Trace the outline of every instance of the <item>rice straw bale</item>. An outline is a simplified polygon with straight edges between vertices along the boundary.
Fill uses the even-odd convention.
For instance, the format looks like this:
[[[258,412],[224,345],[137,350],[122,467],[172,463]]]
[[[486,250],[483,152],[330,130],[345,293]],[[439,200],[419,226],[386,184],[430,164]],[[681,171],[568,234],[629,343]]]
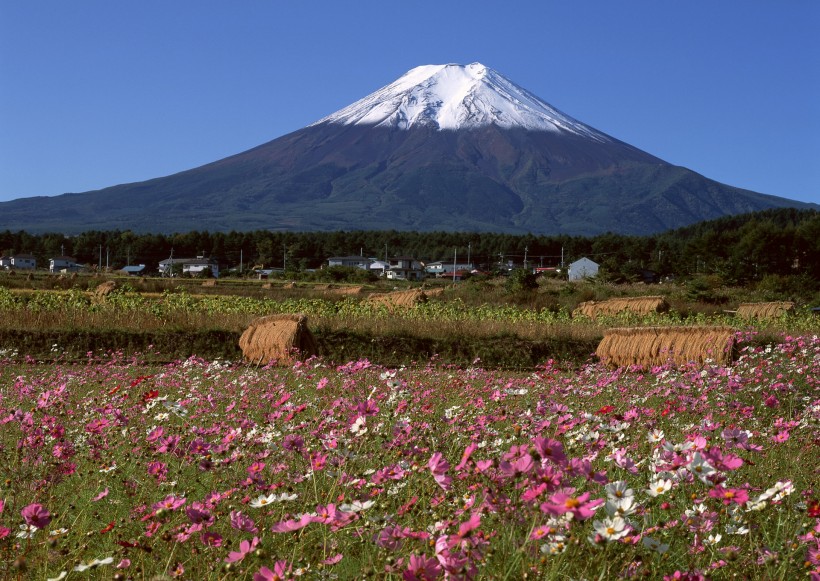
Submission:
[[[602,301],[588,301],[580,303],[576,309],[572,312],[572,317],[584,316],[593,319],[600,315],[616,315],[620,313],[627,312],[642,315],[653,313],[660,313],[669,311],[669,305],[663,296],[642,296],[640,297],[628,297],[614,298]]]
[[[116,281],[107,281],[97,286],[94,292],[94,296],[99,299],[105,298],[110,294],[119,287]]]
[[[396,291],[387,293],[371,295],[368,300],[374,304],[386,306],[391,311],[396,308],[409,308],[427,301],[427,295],[424,290],[418,289],[413,289],[405,291]]]
[[[776,318],[793,313],[795,308],[795,303],[788,301],[781,302],[743,303],[738,306],[736,317],[747,319],[756,319]]]
[[[599,359],[611,367],[639,366],[643,368],[664,365],[670,363],[677,367],[691,364],[704,365],[708,360],[721,365],[727,365],[732,362],[734,355],[734,329],[727,327],[633,327],[608,329],[595,352]]]
[[[307,326],[307,317],[302,314],[277,314],[262,317],[254,320],[240,337],[239,344],[245,359],[250,362],[267,364],[272,361],[282,364],[290,364],[299,359],[306,359],[317,354],[318,350],[315,338]]]

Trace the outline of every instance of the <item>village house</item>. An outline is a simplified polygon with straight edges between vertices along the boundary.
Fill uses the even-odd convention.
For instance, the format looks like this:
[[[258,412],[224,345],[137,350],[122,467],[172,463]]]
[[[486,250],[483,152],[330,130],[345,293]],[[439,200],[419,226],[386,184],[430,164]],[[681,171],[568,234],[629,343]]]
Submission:
[[[68,256],[60,256],[49,259],[49,271],[52,273],[60,273],[75,272],[81,270],[83,267],[77,263],[75,258]]]
[[[571,281],[580,280],[597,276],[599,269],[599,265],[593,261],[585,257],[584,257],[568,265],[568,279]]]
[[[9,268],[17,270],[32,270],[36,268],[36,260],[34,256],[30,254],[19,254],[10,257],[10,263]]]
[[[11,267],[11,256],[7,256],[3,255],[5,256],[0,256],[0,268],[5,269],[7,269]]]
[[[421,263],[410,257],[395,257],[388,260],[390,265],[386,273],[386,278],[390,280],[402,280],[419,281],[425,279],[425,272]]]
[[[215,260],[201,256],[194,258],[169,258],[159,262],[159,272],[161,276],[176,276],[181,269],[182,275],[195,276],[201,276],[206,270],[210,269],[211,275],[215,278],[219,278],[219,269],[218,264]]]
[[[122,268],[121,271],[126,274],[130,276],[139,276],[144,274],[146,264],[140,264],[138,265],[128,265]]]
[[[332,257],[328,259],[328,267],[340,266],[345,267],[351,267],[363,269],[367,270],[372,262],[372,259],[361,256],[346,256],[344,257]]]
[[[473,263],[460,262],[462,263],[443,260],[427,263],[424,268],[425,272],[440,278],[445,277],[452,276],[453,272],[471,272],[475,269]]]

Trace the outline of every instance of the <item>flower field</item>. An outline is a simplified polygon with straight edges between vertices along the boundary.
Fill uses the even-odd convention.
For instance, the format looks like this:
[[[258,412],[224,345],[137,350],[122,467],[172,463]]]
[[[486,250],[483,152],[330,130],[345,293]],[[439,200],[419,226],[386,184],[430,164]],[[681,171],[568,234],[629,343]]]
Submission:
[[[361,360],[334,367],[317,358],[288,368],[248,366],[193,358],[157,368],[123,357],[72,365],[0,360],[0,578],[7,579],[317,579],[514,579],[711,578],[820,579],[820,337],[788,335],[769,347],[745,347],[732,367],[635,370],[612,370],[594,363],[573,370],[551,360],[533,372],[517,373],[427,365],[389,369]]]

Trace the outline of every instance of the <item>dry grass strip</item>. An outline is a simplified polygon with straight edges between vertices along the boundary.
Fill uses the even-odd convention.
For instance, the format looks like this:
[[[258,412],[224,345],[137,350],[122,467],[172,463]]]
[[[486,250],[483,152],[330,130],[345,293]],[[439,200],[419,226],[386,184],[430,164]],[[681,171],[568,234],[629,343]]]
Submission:
[[[307,327],[307,317],[302,314],[275,314],[255,319],[243,333],[240,338],[239,345],[243,353],[244,358],[251,363],[264,364],[275,361],[279,364],[291,364],[297,359],[305,359],[318,353],[316,339]]]
[[[643,368],[671,363],[676,367],[691,364],[704,365],[707,360],[722,365],[729,365],[734,357],[734,329],[727,327],[637,327],[633,328],[608,328],[595,353],[603,362],[612,367],[638,366]]]
[[[739,318],[752,319],[758,319],[777,318],[787,314],[793,313],[796,305],[792,302],[785,301],[783,302],[747,303],[743,303],[738,306],[736,314]]]
[[[588,301],[579,304],[572,314],[573,317],[584,316],[593,319],[600,315],[616,315],[623,312],[628,312],[641,315],[665,312],[669,310],[669,305],[663,296],[643,296],[641,297],[632,297],[614,298],[602,301]]]

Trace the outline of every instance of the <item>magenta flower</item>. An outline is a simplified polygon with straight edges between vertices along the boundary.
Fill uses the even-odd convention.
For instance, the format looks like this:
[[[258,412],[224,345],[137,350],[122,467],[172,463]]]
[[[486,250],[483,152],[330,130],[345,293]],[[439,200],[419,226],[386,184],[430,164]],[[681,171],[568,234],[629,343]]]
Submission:
[[[403,573],[403,581],[431,581],[438,578],[441,572],[441,567],[436,558],[423,556],[414,554],[410,556],[407,568]]]
[[[201,503],[195,501],[192,505],[186,508],[186,514],[192,523],[197,524],[202,524],[206,526],[210,526],[215,522],[215,518],[207,508]]]
[[[230,524],[232,528],[245,532],[252,533],[258,533],[258,528],[252,518],[245,515],[240,511],[231,511],[230,516]]]
[[[253,581],[289,581],[293,578],[288,578],[287,575],[290,570],[290,565],[285,560],[279,560],[274,565],[273,570],[263,566],[253,577]]]
[[[297,520],[290,519],[274,524],[271,529],[274,533],[292,532],[303,528],[315,520],[310,514],[303,514],[297,522]]]
[[[568,489],[568,493],[562,492],[556,493],[550,497],[549,501],[541,504],[540,509],[547,514],[560,515],[570,512],[576,520],[585,520],[589,518],[593,515],[596,508],[605,502],[604,498],[588,501],[590,493],[585,493],[576,497],[570,495],[575,489]]]
[[[441,488],[448,491],[453,479],[445,473],[450,467],[449,463],[440,452],[435,452],[428,462],[428,466],[432,473],[434,478]]]
[[[717,486],[709,491],[709,496],[720,499],[724,505],[728,505],[734,502],[739,505],[745,504],[748,500],[748,493],[744,489],[726,488],[722,486]]]
[[[52,518],[48,510],[38,503],[33,503],[23,508],[21,514],[26,524],[41,529],[45,528],[51,522]]]
[[[247,554],[251,552],[259,543],[259,537],[253,537],[252,541],[242,540],[240,543],[239,551],[231,551],[225,561],[227,563],[234,563],[243,560]]]
[[[185,504],[186,500],[184,497],[180,498],[173,495],[166,496],[166,498],[159,502],[155,503],[152,507],[154,510],[158,510],[162,509],[167,510],[174,510]]]
[[[203,545],[211,547],[221,547],[223,540],[223,538],[220,534],[212,532],[206,532],[201,535],[200,539]]]

